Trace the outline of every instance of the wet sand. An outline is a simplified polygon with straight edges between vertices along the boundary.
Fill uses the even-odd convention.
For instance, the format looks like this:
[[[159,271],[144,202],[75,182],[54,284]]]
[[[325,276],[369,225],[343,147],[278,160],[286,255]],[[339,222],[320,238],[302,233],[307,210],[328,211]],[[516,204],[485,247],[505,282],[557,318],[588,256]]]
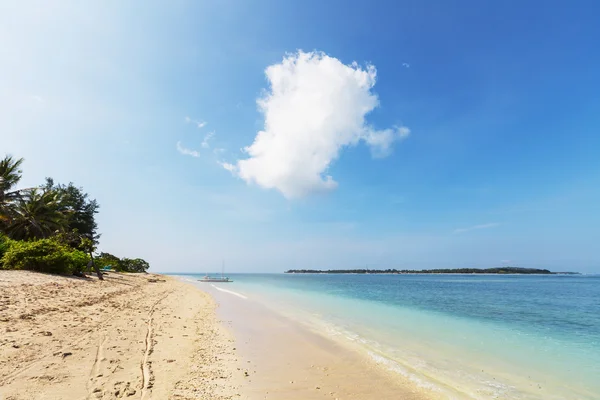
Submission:
[[[384,370],[368,357],[325,336],[312,331],[296,322],[279,314],[250,298],[243,298],[216,288],[228,290],[226,284],[214,284],[196,283],[195,285],[210,294],[218,302],[217,314],[231,331],[236,339],[237,367],[245,374],[234,374],[234,383],[238,386],[243,399],[287,399],[291,400],[336,399],[340,400],[401,399],[412,400],[434,398],[433,394],[415,386],[412,382],[398,374]]]

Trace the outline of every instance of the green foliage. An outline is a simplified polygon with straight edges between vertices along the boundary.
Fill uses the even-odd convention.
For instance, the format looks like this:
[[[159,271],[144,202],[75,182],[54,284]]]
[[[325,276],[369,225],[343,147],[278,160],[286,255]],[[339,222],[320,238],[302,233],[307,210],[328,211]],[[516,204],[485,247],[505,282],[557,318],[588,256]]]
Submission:
[[[8,224],[9,220],[8,214],[12,202],[20,193],[20,191],[15,189],[22,176],[22,171],[20,168],[24,160],[22,159],[15,159],[14,157],[7,155],[0,162],[0,230],[4,230]]]
[[[12,241],[10,246],[4,254],[2,258],[3,269],[32,270],[41,272],[63,274],[71,274],[81,272],[89,261],[89,257],[81,251],[72,248],[55,239],[42,239],[33,241]]]
[[[144,260],[139,258],[133,259],[123,258],[120,263],[120,270],[124,272],[146,272],[149,267],[150,267],[148,263]]]
[[[0,269],[2,269],[2,264],[3,266],[2,259],[3,255],[7,252],[11,245],[11,240],[7,237],[4,234],[0,233]]]
[[[6,156],[0,160],[0,269],[26,269],[52,273],[81,274],[88,262],[93,261],[99,237],[95,216],[98,212],[99,204],[80,188],[71,183],[67,185],[54,183],[53,179],[47,177],[44,185],[34,188],[16,189],[22,177],[21,166],[24,160]],[[108,253],[101,253],[93,264],[100,280],[103,276],[97,267],[110,265],[118,271],[129,272],[145,272],[150,265],[142,259],[120,259]]]
[[[96,264],[101,267],[105,267],[109,266],[117,271],[121,271],[121,260],[117,257],[109,253],[101,252],[95,259]]]
[[[15,188],[22,176],[22,171],[20,168],[24,160],[23,158],[17,159],[7,154],[0,162],[0,202],[4,201],[6,197],[15,192]]]
[[[4,230],[9,237],[18,240],[25,240],[47,238],[51,236],[58,231],[62,231],[66,228],[68,219],[66,214],[61,211],[60,199],[57,193],[50,191],[43,191],[39,189],[28,189],[19,194],[9,205],[3,208],[0,212],[5,222]]]
[[[86,252],[86,253],[91,254],[96,250],[96,245],[94,241],[90,238],[86,236],[82,236],[80,240],[80,244],[79,249]]]
[[[144,260],[139,258],[133,259],[125,258],[121,259],[109,253],[101,252],[95,259],[95,263],[101,267],[109,266],[116,271],[121,272],[128,272],[133,273],[146,272],[150,265]]]
[[[55,184],[53,178],[46,178],[46,184],[42,187],[46,191],[50,191],[56,193],[59,198],[59,204],[60,210],[67,218],[67,225],[66,229],[69,231],[77,231],[80,236],[91,238],[96,244],[98,239],[97,230],[97,225],[94,215],[98,213],[99,205],[95,199],[90,199],[88,194],[84,192],[82,188],[75,186],[72,182],[67,185],[59,184]],[[78,237],[71,245],[85,251],[80,245]]]

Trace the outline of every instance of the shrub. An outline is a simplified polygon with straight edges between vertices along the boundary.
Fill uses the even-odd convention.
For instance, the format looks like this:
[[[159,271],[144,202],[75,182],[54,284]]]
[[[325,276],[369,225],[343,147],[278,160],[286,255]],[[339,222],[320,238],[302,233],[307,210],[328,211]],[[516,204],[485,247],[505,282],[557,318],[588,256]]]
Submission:
[[[0,233],[0,269],[3,269],[3,265],[2,261],[3,255],[7,252],[11,245],[12,244],[10,239],[4,235],[5,234]]]
[[[128,272],[146,272],[150,266],[145,260],[137,258],[138,259],[134,259],[122,258],[119,266],[121,271]]]
[[[32,270],[41,272],[63,274],[71,274],[81,272],[89,261],[89,257],[84,253],[61,243],[54,239],[42,239],[34,241],[12,241],[10,246],[3,256],[2,261],[4,269],[19,269]]]
[[[109,266],[116,271],[121,271],[120,264],[121,260],[117,257],[109,253],[102,252],[97,256],[95,258],[95,263],[101,268]]]

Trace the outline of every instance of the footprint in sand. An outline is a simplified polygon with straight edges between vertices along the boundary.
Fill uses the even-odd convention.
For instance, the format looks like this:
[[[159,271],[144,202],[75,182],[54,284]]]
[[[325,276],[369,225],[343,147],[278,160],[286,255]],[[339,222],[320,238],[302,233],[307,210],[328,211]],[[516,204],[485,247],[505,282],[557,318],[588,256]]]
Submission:
[[[138,392],[132,387],[130,382],[117,382],[113,387],[113,394],[115,398],[123,398],[133,396]]]

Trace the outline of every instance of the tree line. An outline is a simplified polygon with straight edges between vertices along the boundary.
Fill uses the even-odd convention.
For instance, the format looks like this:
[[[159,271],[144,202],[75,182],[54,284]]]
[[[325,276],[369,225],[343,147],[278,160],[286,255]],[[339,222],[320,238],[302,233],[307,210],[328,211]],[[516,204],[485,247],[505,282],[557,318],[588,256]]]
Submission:
[[[24,269],[52,273],[82,275],[93,268],[100,279],[102,279],[102,268],[108,266],[117,271],[130,272],[145,272],[150,265],[142,259],[119,258],[111,254],[102,252],[97,254],[100,235],[95,217],[99,209],[98,202],[72,183],[66,184],[58,184],[51,178],[47,178],[44,184],[34,187],[23,188],[19,186],[22,176],[22,166],[24,159],[6,155],[0,162],[0,269]]]
[[[292,269],[284,272],[287,273],[310,273],[317,274],[321,273],[328,274],[553,274],[552,272],[546,269],[523,268],[515,267],[500,267],[487,269],[469,268],[447,269],[412,270],[408,270],[386,269],[385,270],[355,269],[323,270],[301,269]]]

